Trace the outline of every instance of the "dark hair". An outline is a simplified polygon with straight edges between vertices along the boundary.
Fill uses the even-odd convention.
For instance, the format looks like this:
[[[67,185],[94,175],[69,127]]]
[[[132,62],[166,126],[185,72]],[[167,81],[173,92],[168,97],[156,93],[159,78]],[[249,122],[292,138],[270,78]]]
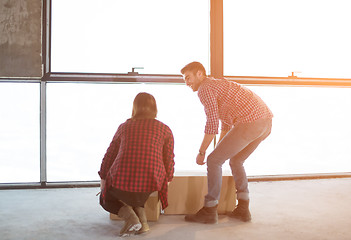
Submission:
[[[186,73],[184,72],[190,71],[194,73],[194,74],[198,72],[199,71],[201,71],[205,77],[206,75],[206,71],[203,65],[199,62],[193,61],[195,62],[192,62],[188,64],[181,69],[181,73],[184,74]]]
[[[157,115],[157,107],[155,99],[152,95],[144,92],[140,92],[142,93],[137,94],[133,102],[132,117],[132,119],[140,119],[142,118],[155,119]]]

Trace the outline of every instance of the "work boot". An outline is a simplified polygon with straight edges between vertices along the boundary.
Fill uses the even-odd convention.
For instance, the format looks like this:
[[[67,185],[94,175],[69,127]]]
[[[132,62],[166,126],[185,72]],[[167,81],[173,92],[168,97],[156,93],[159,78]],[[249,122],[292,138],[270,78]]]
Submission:
[[[195,214],[186,215],[185,218],[186,221],[191,222],[207,223],[216,224],[218,223],[218,216],[217,209],[217,205],[213,207],[204,207],[202,208]]]
[[[137,234],[141,234],[149,231],[150,230],[149,226],[147,222],[147,218],[145,213],[145,209],[142,207],[134,207],[133,209],[138,217],[142,227],[135,233]]]
[[[141,228],[142,226],[137,215],[136,214],[133,210],[131,206],[126,205],[122,207],[121,207],[117,215],[125,221],[125,225],[123,227],[120,232],[120,236],[125,237],[133,234]]]
[[[249,209],[249,200],[246,200],[238,199],[238,204],[234,210],[230,213],[228,214],[230,217],[238,219],[244,222],[250,221],[251,219],[251,215]]]

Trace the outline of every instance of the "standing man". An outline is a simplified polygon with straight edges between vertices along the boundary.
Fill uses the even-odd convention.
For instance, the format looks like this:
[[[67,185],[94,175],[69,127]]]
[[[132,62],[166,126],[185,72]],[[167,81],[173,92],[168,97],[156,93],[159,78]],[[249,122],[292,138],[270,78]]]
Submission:
[[[195,214],[185,216],[186,221],[205,223],[218,223],[218,217],[217,209],[222,182],[222,166],[225,161],[230,159],[230,166],[235,183],[238,203],[233,211],[228,215],[246,222],[251,220],[251,215],[249,209],[249,197],[248,182],[243,163],[257,147],[271,132],[272,120],[273,114],[263,101],[257,95],[247,88],[235,82],[222,79],[217,79],[206,77],[206,71],[202,64],[198,62],[191,62],[181,69],[184,81],[194,92],[198,91],[198,96],[204,108],[207,119],[205,129],[205,134],[196,159],[197,164],[201,165],[205,164],[206,150],[218,132],[219,122],[221,122],[221,130],[219,142],[215,148],[207,157],[207,166],[208,194],[205,196],[204,207]]]

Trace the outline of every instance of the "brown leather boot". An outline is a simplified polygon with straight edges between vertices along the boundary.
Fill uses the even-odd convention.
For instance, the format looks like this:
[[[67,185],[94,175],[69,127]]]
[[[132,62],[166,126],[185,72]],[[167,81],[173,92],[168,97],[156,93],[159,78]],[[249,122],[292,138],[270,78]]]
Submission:
[[[145,209],[142,207],[134,207],[133,209],[138,217],[140,222],[141,222],[142,227],[135,233],[137,234],[141,234],[149,231],[150,230],[149,226],[147,222],[147,218],[145,213]]]
[[[199,210],[196,214],[186,215],[185,218],[186,221],[193,222],[205,223],[216,224],[218,223],[218,216],[217,209],[217,205],[213,207],[204,207]]]
[[[251,219],[251,215],[249,209],[249,200],[246,200],[238,199],[238,204],[234,210],[230,213],[228,214],[230,217],[238,219],[244,222],[250,221]]]
[[[131,206],[126,205],[119,209],[118,216],[121,218],[126,222],[120,232],[120,236],[128,236],[133,234],[141,228],[142,226],[137,215],[136,214],[133,210]]]

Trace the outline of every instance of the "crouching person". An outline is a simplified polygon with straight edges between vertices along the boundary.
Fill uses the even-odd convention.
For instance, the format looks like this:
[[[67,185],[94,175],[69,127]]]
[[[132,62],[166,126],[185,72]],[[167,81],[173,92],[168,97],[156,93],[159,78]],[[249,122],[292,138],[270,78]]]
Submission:
[[[172,132],[168,126],[161,122],[155,119],[157,114],[157,109],[156,102],[153,96],[147,93],[140,93],[134,98],[132,113],[132,117],[120,125],[111,142],[103,159],[99,173],[101,180],[101,186],[100,205],[107,211],[117,215],[125,221],[124,225],[120,232],[120,236],[126,236],[148,232],[149,228],[144,209],[144,205],[151,193],[155,191],[159,191],[159,197],[164,210],[168,205],[167,199],[168,187],[168,182],[172,181],[174,170],[174,140]]]

